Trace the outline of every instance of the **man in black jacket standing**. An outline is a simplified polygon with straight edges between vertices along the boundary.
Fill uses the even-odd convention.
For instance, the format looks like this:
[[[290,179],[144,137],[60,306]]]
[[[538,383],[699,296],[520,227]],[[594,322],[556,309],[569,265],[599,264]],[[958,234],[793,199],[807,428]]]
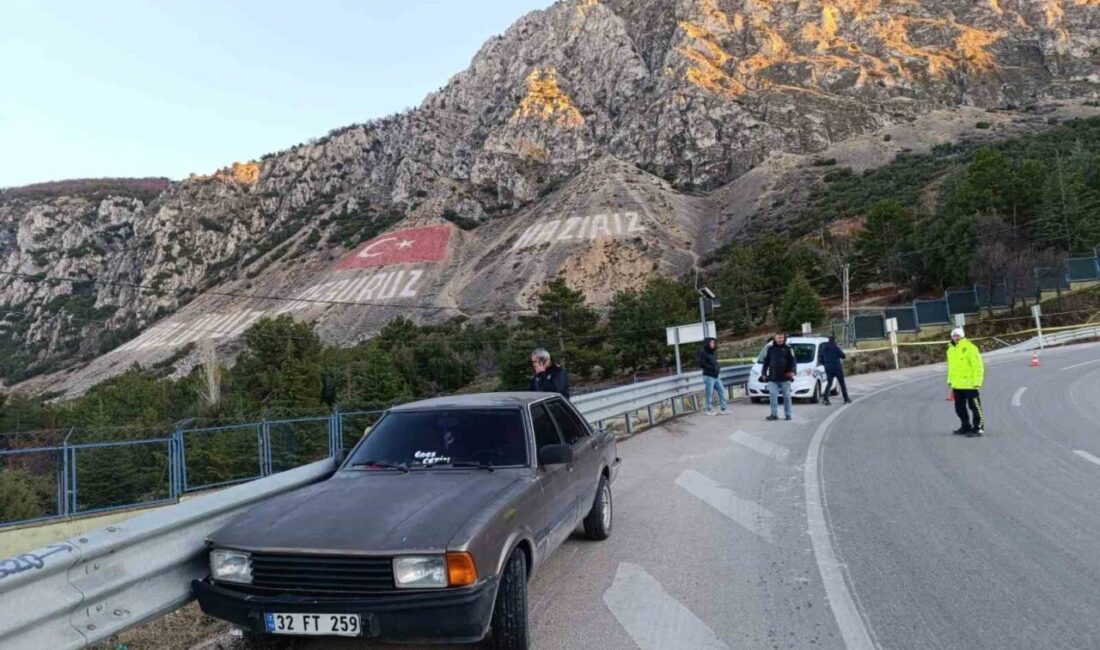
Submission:
[[[846,356],[842,349],[837,345],[835,336],[830,336],[827,343],[821,346],[820,352],[821,360],[826,372],[827,382],[823,399],[823,404],[830,405],[829,397],[831,393],[834,378],[838,381],[845,405],[851,403],[846,385],[842,361]]]
[[[532,351],[531,360],[535,374],[531,379],[529,389],[534,392],[548,392],[557,393],[569,400],[569,378],[568,373],[565,369],[551,361],[550,353],[542,348]]]
[[[785,420],[792,420],[791,401],[791,382],[797,374],[797,361],[793,351],[786,343],[786,334],[780,333],[775,336],[771,345],[767,348],[763,362],[763,374],[760,381],[767,383],[769,391],[771,415],[766,419],[772,421],[778,420],[778,395],[782,393],[784,402]]]
[[[720,411],[721,415],[727,413],[727,406],[722,383],[719,377],[720,367],[717,356],[716,338],[707,337],[704,341],[698,355],[698,362],[703,374],[705,393],[706,415],[715,415],[712,406],[712,393],[717,390]]]

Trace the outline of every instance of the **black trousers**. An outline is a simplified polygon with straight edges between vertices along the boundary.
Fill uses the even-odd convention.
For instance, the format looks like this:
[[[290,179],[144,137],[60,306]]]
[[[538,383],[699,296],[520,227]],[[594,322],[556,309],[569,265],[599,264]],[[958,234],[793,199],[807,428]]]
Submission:
[[[954,395],[955,409],[964,430],[977,430],[984,427],[984,415],[978,390],[954,389]],[[973,425],[970,419],[971,412],[973,415]]]
[[[827,377],[827,384],[825,394],[825,401],[828,401],[829,396],[831,395],[833,380],[836,379],[839,384],[844,401],[848,401],[849,397],[846,385],[845,377],[842,369],[835,372],[826,371]]]

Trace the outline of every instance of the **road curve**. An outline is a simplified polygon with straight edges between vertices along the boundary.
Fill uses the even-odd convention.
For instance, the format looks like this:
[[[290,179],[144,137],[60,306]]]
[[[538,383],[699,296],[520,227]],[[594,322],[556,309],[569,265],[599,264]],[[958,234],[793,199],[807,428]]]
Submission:
[[[958,424],[948,402],[942,373],[895,388],[864,401],[837,418],[824,445],[822,472],[833,542],[847,568],[848,583],[876,645],[885,648],[1100,648],[1100,468],[1078,452],[1100,457],[1100,347],[1080,346],[1044,353],[1042,368],[1030,368],[1026,356],[990,363],[983,398],[987,436],[974,440],[949,434]]]

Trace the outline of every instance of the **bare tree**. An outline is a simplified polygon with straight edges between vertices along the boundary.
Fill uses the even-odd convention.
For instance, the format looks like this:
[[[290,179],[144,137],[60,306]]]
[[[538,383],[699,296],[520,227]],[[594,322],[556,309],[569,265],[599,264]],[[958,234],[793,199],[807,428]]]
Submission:
[[[201,368],[199,383],[195,388],[201,402],[210,409],[216,409],[220,403],[221,391],[221,368],[214,342],[209,338],[204,338],[199,345],[199,361]]]

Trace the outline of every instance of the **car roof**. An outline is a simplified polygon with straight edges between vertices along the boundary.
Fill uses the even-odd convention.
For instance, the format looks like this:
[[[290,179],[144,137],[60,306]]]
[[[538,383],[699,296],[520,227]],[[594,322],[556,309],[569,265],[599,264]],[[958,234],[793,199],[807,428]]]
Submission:
[[[437,397],[404,404],[394,407],[391,411],[396,412],[426,410],[475,408],[521,408],[556,396],[556,394],[543,392],[498,392],[496,393],[483,393]]]
[[[786,342],[789,344],[792,343],[823,343],[828,341],[828,337],[812,336],[787,336]],[[773,340],[770,340],[765,343],[765,347],[772,344]]]

